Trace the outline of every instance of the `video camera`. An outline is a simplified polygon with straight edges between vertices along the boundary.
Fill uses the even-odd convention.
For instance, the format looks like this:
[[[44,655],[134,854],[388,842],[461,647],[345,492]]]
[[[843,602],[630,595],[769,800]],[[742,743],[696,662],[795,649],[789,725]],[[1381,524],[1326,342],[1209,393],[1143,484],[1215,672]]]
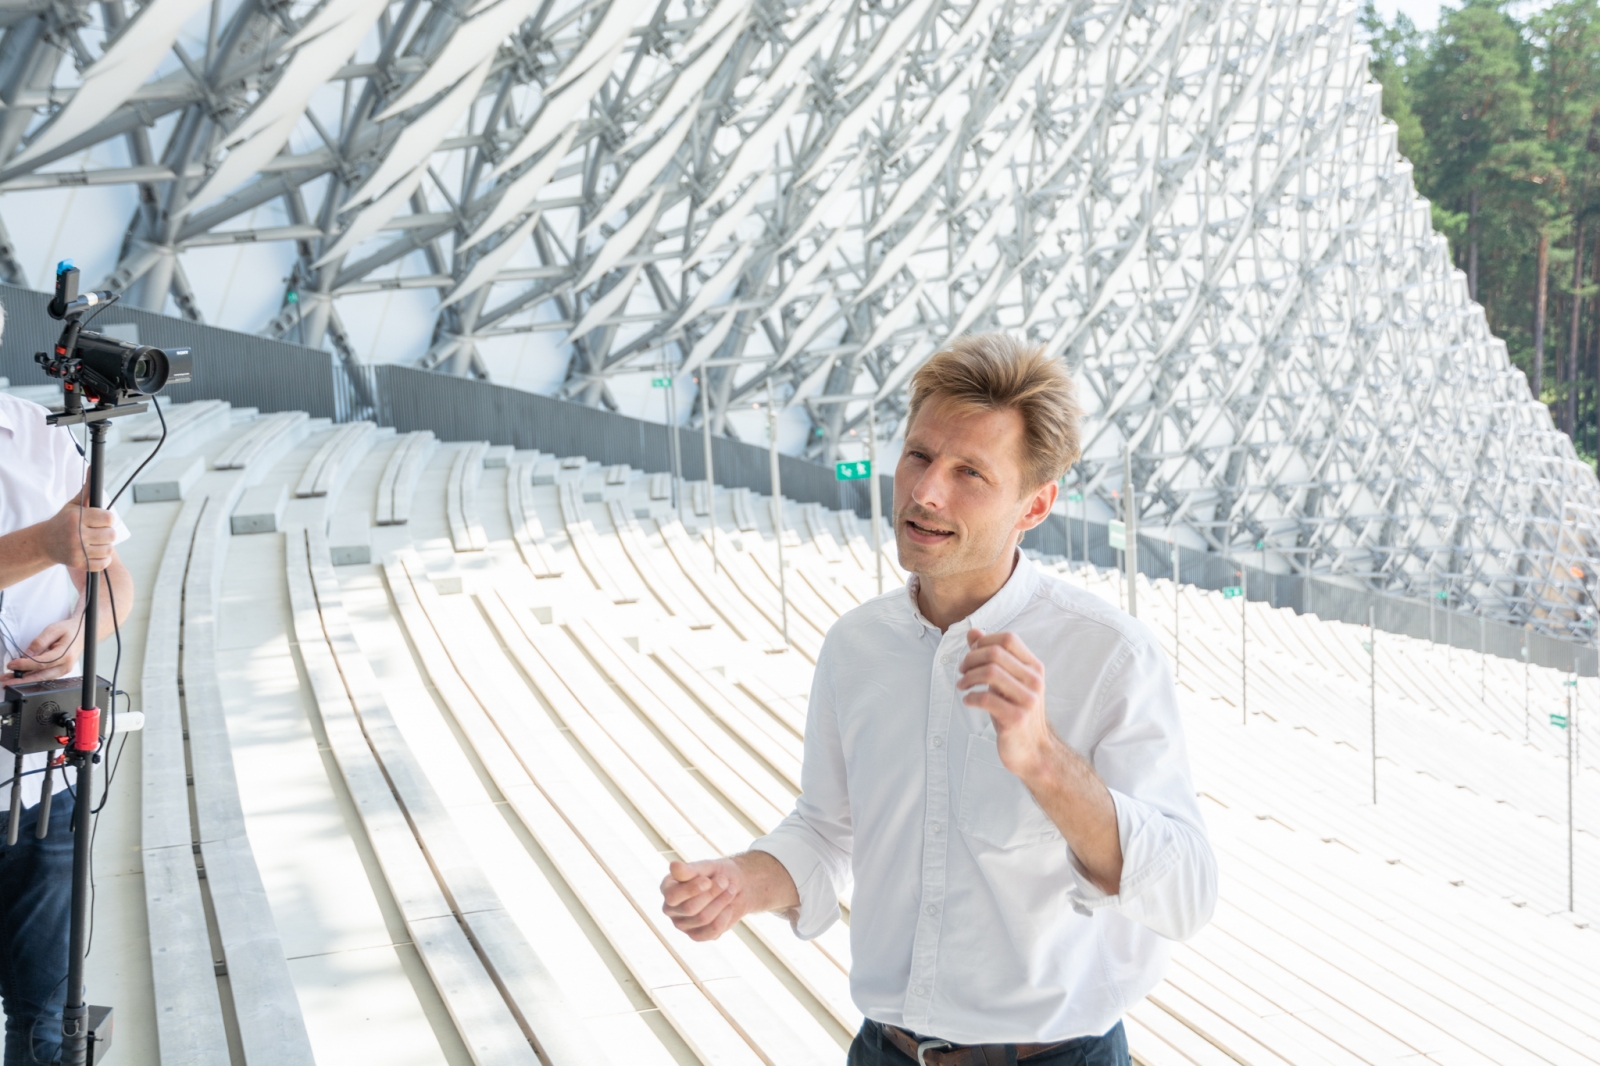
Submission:
[[[108,292],[78,293],[79,272],[68,259],[58,265],[55,293],[46,310],[51,317],[66,323],[53,351],[36,353],[35,360],[46,374],[63,382],[67,415],[76,414],[86,400],[91,404],[123,405],[134,399],[155,394],[169,385],[189,382],[192,369],[192,355],[188,347],[169,350],[117,340],[83,328],[85,314],[108,305],[118,297]]]

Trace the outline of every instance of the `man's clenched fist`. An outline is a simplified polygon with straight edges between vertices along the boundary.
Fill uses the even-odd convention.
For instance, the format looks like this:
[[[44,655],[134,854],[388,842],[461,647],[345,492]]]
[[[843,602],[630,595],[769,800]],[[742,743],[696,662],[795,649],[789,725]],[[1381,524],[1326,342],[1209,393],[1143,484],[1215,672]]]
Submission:
[[[43,548],[52,561],[76,570],[101,571],[110,563],[116,536],[113,515],[108,509],[87,507],[88,485],[86,481],[81,494],[63,506],[45,525],[43,532]]]

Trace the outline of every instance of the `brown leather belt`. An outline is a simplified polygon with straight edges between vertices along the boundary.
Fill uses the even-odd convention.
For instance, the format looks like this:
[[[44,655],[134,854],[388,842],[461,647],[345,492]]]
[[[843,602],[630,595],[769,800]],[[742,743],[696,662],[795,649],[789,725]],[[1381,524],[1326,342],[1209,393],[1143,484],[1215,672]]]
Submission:
[[[922,1066],[1007,1066],[1008,1050],[1014,1048],[1016,1061],[1020,1062],[1063,1046],[1071,1041],[1047,1043],[968,1045],[953,1045],[941,1040],[921,1040],[907,1031],[882,1023],[878,1023],[882,1032],[899,1050]]]

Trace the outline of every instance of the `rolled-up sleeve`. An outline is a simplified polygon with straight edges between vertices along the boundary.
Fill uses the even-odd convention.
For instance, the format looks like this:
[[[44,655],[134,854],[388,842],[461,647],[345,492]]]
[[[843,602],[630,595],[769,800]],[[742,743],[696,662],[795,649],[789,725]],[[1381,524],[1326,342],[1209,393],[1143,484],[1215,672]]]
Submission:
[[[1101,725],[1098,741],[1090,757],[1095,770],[1108,787],[1116,809],[1122,856],[1120,883],[1116,895],[1104,893],[1090,881],[1075,856],[1071,857],[1077,883],[1068,893],[1076,909],[1089,912],[1108,907],[1170,939],[1183,940],[1195,935],[1211,918],[1217,898],[1217,868],[1192,783],[1173,682],[1166,658],[1150,639],[1132,644],[1104,676],[1097,704]]]
[[[801,906],[791,925],[801,939],[814,939],[841,917],[838,898],[849,887],[851,875],[852,828],[844,757],[827,663],[828,651],[826,645],[818,663],[811,692],[805,729],[801,792],[792,811],[774,830],[753,843],[751,848],[771,854],[787,869],[797,889]]]

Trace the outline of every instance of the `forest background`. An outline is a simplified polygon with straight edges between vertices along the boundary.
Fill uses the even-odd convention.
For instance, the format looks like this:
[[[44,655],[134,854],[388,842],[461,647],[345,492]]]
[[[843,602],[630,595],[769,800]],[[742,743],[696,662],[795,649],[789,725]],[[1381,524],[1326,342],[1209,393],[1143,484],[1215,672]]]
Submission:
[[[1372,45],[1371,71],[1382,86],[1382,110],[1399,128],[1399,151],[1414,164],[1416,187],[1431,202],[1434,227],[1448,237],[1454,261],[1467,274],[1469,289],[1485,308],[1491,330],[1506,341],[1513,362],[1525,372],[1534,395],[1550,405],[1553,422],[1572,437],[1579,454],[1592,463],[1600,456],[1600,164],[1600,0],[1559,0],[1519,20],[1504,0],[1469,0],[1458,8],[1442,7],[1436,28],[1423,32],[1402,12],[1387,23],[1369,0],[1360,18]]]

